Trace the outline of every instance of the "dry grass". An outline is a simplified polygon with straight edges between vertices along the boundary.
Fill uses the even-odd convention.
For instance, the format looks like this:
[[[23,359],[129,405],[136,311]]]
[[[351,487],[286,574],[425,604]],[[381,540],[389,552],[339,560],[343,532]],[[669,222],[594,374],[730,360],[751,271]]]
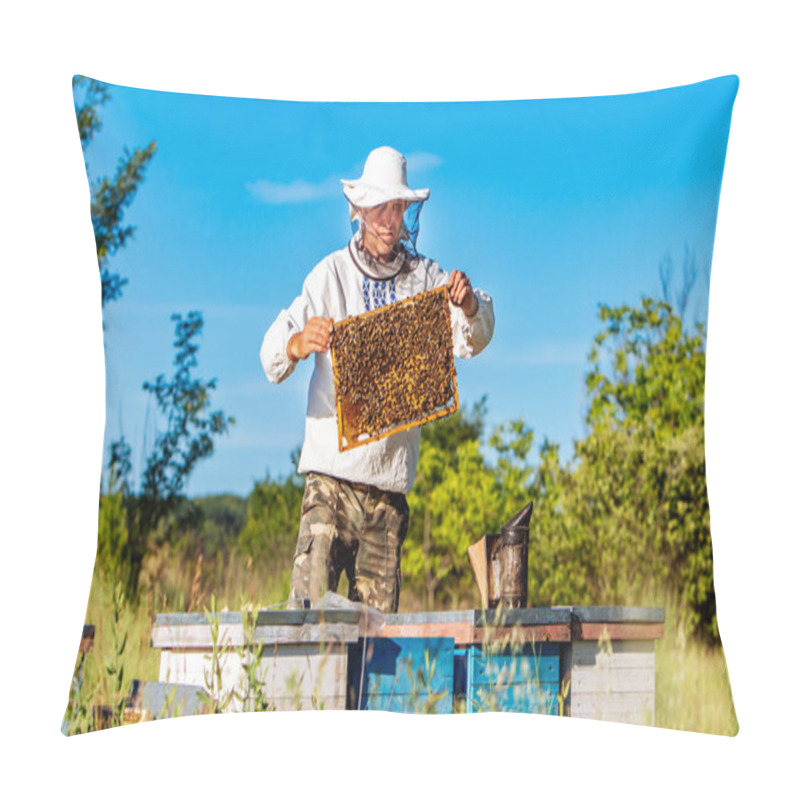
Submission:
[[[84,669],[86,691],[90,693],[88,705],[112,705],[120,669],[124,674],[124,685],[129,686],[131,680],[157,681],[159,671],[159,652],[150,648],[151,620],[153,613],[199,610],[207,598],[215,596],[217,609],[263,608],[281,602],[288,594],[288,571],[278,577],[266,567],[259,568],[246,558],[229,557],[224,564],[209,560],[185,564],[165,561],[149,567],[148,575],[155,576],[136,604],[126,601],[120,610],[118,626],[114,621],[114,586],[96,573],[92,583],[86,619],[96,630],[93,650],[86,658]],[[638,598],[629,600],[629,605],[666,605],[665,635],[656,645],[656,726],[666,728],[734,736],[738,729],[724,654],[721,647],[710,647],[684,637],[678,622],[679,616],[675,601],[660,602]],[[121,634],[127,634],[123,652],[117,652]],[[115,663],[117,672],[109,674],[105,666]],[[407,605],[417,605],[410,598]]]
[[[721,646],[713,648],[685,637],[677,623],[677,613],[673,604],[667,607],[665,635],[656,645],[656,725],[660,727],[722,735],[735,736],[739,728],[735,712],[725,657]]]

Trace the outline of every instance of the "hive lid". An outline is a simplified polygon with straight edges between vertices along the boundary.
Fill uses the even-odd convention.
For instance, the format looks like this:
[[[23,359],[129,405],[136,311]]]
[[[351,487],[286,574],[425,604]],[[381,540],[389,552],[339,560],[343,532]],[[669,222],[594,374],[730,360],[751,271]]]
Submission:
[[[663,607],[619,606],[566,606],[562,607],[571,612],[578,621],[588,623],[663,623],[665,619],[665,612]]]
[[[210,622],[204,613],[163,613],[154,615],[153,623],[153,627],[197,626],[207,626]],[[216,615],[221,625],[232,625],[241,624],[241,612],[221,612]]]
[[[342,609],[307,609],[290,610],[258,611],[257,626],[286,625],[347,624],[357,625],[361,620],[364,613],[358,610]]]
[[[474,626],[479,627],[490,626],[501,627],[570,624],[571,620],[571,613],[569,609],[540,607],[542,608],[535,608],[505,609],[499,608],[487,609],[483,611],[474,611]]]
[[[475,618],[476,611],[471,610],[438,611],[403,613],[389,614],[385,615],[385,624],[391,626],[402,625],[435,624],[442,624],[464,622],[472,624]]]
[[[257,612],[256,626],[292,626],[326,624],[358,624],[363,614],[358,611],[338,609],[310,609],[288,610],[262,610]],[[153,627],[206,626],[210,623],[204,613],[172,613],[154,615]],[[218,615],[220,625],[242,625],[242,612],[223,612]]]

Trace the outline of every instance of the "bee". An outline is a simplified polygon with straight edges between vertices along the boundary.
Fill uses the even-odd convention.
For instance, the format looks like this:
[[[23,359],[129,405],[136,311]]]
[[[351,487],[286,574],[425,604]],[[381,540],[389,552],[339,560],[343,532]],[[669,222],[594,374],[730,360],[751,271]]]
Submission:
[[[348,447],[377,439],[395,430],[407,428],[454,411],[458,406],[449,311],[446,289],[438,289],[335,324],[332,346],[334,379],[340,435],[344,432]]]

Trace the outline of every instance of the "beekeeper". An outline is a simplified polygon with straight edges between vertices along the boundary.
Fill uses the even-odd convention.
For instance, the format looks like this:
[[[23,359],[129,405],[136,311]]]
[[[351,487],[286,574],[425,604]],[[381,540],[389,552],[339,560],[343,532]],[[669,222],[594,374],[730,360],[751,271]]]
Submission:
[[[325,257],[307,276],[301,293],[277,318],[264,336],[260,357],[267,379],[279,384],[292,373],[297,363],[313,354],[315,362],[309,388],[304,441],[298,467],[306,482],[291,581],[289,607],[302,607],[307,600],[312,605],[328,590],[336,591],[343,569],[350,582],[349,596],[385,613],[397,611],[401,580],[400,569],[401,549],[409,525],[406,497],[414,482],[420,443],[420,427],[415,427],[340,453],[330,349],[333,323],[447,284],[449,289],[454,355],[467,359],[484,350],[492,336],[495,323],[491,297],[473,287],[463,271],[444,272],[435,262],[417,253],[416,246],[420,209],[429,196],[429,189],[412,190],[408,185],[404,155],[389,147],[378,147],[368,155],[361,178],[342,181],[354,233],[347,246]]]

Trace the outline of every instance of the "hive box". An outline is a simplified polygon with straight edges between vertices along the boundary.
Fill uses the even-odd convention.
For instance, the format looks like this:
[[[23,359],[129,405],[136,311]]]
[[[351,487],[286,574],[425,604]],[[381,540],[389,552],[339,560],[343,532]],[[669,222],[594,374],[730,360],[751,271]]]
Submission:
[[[379,629],[358,610],[260,611],[249,634],[240,613],[220,613],[215,654],[220,667],[219,694],[241,693],[246,683],[245,663],[258,652],[260,661],[254,673],[273,708],[366,709],[435,713],[494,710],[532,712],[653,725],[655,720],[655,642],[663,635],[664,611],[660,608],[630,607],[558,607],[384,615]],[[154,617],[151,644],[161,651],[159,682],[165,684],[206,688],[211,684],[215,645],[208,619],[202,614],[167,614]],[[242,702],[234,697],[224,710],[240,710]]]

